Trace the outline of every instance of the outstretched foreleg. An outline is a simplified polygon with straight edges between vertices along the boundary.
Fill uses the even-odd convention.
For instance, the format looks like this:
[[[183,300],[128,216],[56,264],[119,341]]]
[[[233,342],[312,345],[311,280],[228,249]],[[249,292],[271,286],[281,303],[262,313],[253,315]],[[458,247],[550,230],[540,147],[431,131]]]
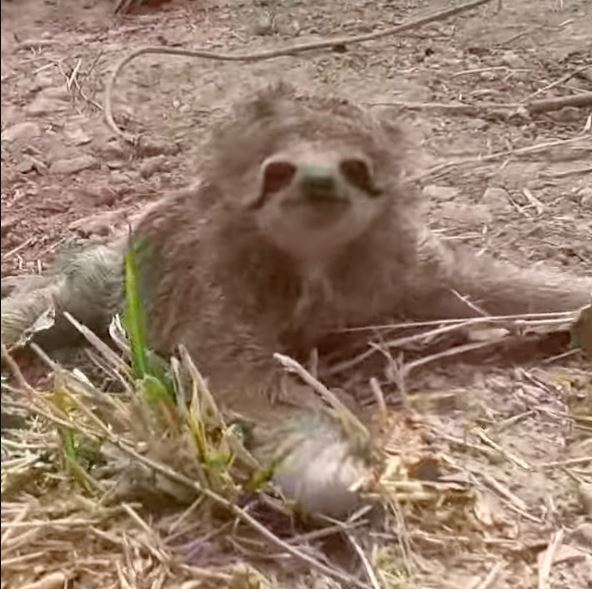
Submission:
[[[542,313],[575,312],[592,303],[592,276],[575,275],[547,269],[522,268],[486,255],[479,255],[468,248],[452,247],[433,236],[427,235],[423,244],[423,267],[419,281],[419,304],[414,305],[415,315],[432,318],[467,317],[482,315],[510,315]]]
[[[33,283],[25,283],[19,288],[18,284],[9,297],[2,299],[1,318],[1,333],[2,343],[9,347],[16,345],[28,336],[48,351],[72,345],[78,340],[79,334],[66,318],[63,312],[68,312],[80,322],[98,333],[105,332],[113,315],[118,309],[123,291],[122,270],[123,251],[118,244],[114,246],[99,246],[88,249],[74,256],[61,272],[38,278],[37,289]],[[39,332],[35,330],[35,325],[39,318],[46,313],[53,315],[53,323],[48,327],[40,326]]]

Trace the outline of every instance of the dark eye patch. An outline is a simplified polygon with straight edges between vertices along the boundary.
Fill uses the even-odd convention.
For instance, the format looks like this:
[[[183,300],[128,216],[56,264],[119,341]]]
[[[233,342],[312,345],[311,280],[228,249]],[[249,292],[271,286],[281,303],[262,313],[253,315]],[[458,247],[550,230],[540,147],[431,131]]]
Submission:
[[[285,161],[269,162],[265,167],[263,175],[263,193],[265,194],[277,192],[282,189],[290,185],[296,173],[297,169],[295,165]]]
[[[363,159],[351,158],[342,161],[340,164],[340,168],[341,172],[349,182],[358,188],[373,196],[377,196],[379,193],[373,181],[372,174],[369,166]]]

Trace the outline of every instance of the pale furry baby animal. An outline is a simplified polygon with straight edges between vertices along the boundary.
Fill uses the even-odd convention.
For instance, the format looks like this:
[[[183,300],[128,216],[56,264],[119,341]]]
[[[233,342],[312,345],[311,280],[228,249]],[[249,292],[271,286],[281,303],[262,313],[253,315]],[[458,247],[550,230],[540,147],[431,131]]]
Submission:
[[[212,130],[195,186],[165,197],[142,216],[135,228],[135,235],[145,246],[140,265],[151,347],[166,358],[180,342],[187,347],[221,403],[257,421],[268,448],[286,439],[285,431],[300,432],[301,443],[296,444],[275,477],[285,494],[297,500],[305,510],[340,516],[355,504],[357,495],[348,488],[364,471],[364,459],[351,449],[335,425],[317,415],[317,398],[278,365],[273,352],[293,353],[309,350],[325,333],[338,328],[363,325],[395,317],[419,320],[474,316],[477,307],[490,315],[575,310],[591,302],[592,279],[545,271],[519,268],[440,241],[421,217],[417,192],[400,177],[408,154],[408,140],[397,124],[345,99],[301,94],[284,83],[267,88],[235,106],[227,118]],[[50,303],[57,309],[56,326],[38,335],[39,344],[48,349],[64,344],[73,332],[61,313],[65,309],[93,329],[104,332],[113,314],[122,308],[122,259],[128,241],[125,237],[112,244],[88,250],[75,257],[66,268],[32,287],[23,286],[2,302],[2,342],[13,343]]]

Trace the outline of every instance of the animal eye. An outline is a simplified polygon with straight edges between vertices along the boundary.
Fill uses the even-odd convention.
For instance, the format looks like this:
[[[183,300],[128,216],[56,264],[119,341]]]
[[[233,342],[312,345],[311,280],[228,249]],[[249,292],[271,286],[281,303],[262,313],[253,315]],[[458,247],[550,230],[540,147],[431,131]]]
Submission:
[[[358,159],[348,159],[341,162],[340,167],[342,173],[353,185],[369,194],[374,195],[378,193],[372,179],[372,175],[368,164],[364,160]]]
[[[263,176],[263,193],[271,193],[276,192],[288,186],[296,173],[296,166],[288,162],[276,161],[278,162],[271,162],[266,165]]]

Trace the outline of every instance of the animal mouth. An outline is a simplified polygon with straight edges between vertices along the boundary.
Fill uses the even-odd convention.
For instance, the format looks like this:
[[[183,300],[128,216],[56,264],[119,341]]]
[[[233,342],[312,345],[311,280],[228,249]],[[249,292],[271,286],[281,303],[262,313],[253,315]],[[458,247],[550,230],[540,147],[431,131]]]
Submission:
[[[341,217],[349,208],[351,203],[346,199],[336,195],[322,194],[316,194],[313,198],[308,194],[285,200],[283,204],[286,209],[300,212],[305,215],[308,219],[328,223]]]

